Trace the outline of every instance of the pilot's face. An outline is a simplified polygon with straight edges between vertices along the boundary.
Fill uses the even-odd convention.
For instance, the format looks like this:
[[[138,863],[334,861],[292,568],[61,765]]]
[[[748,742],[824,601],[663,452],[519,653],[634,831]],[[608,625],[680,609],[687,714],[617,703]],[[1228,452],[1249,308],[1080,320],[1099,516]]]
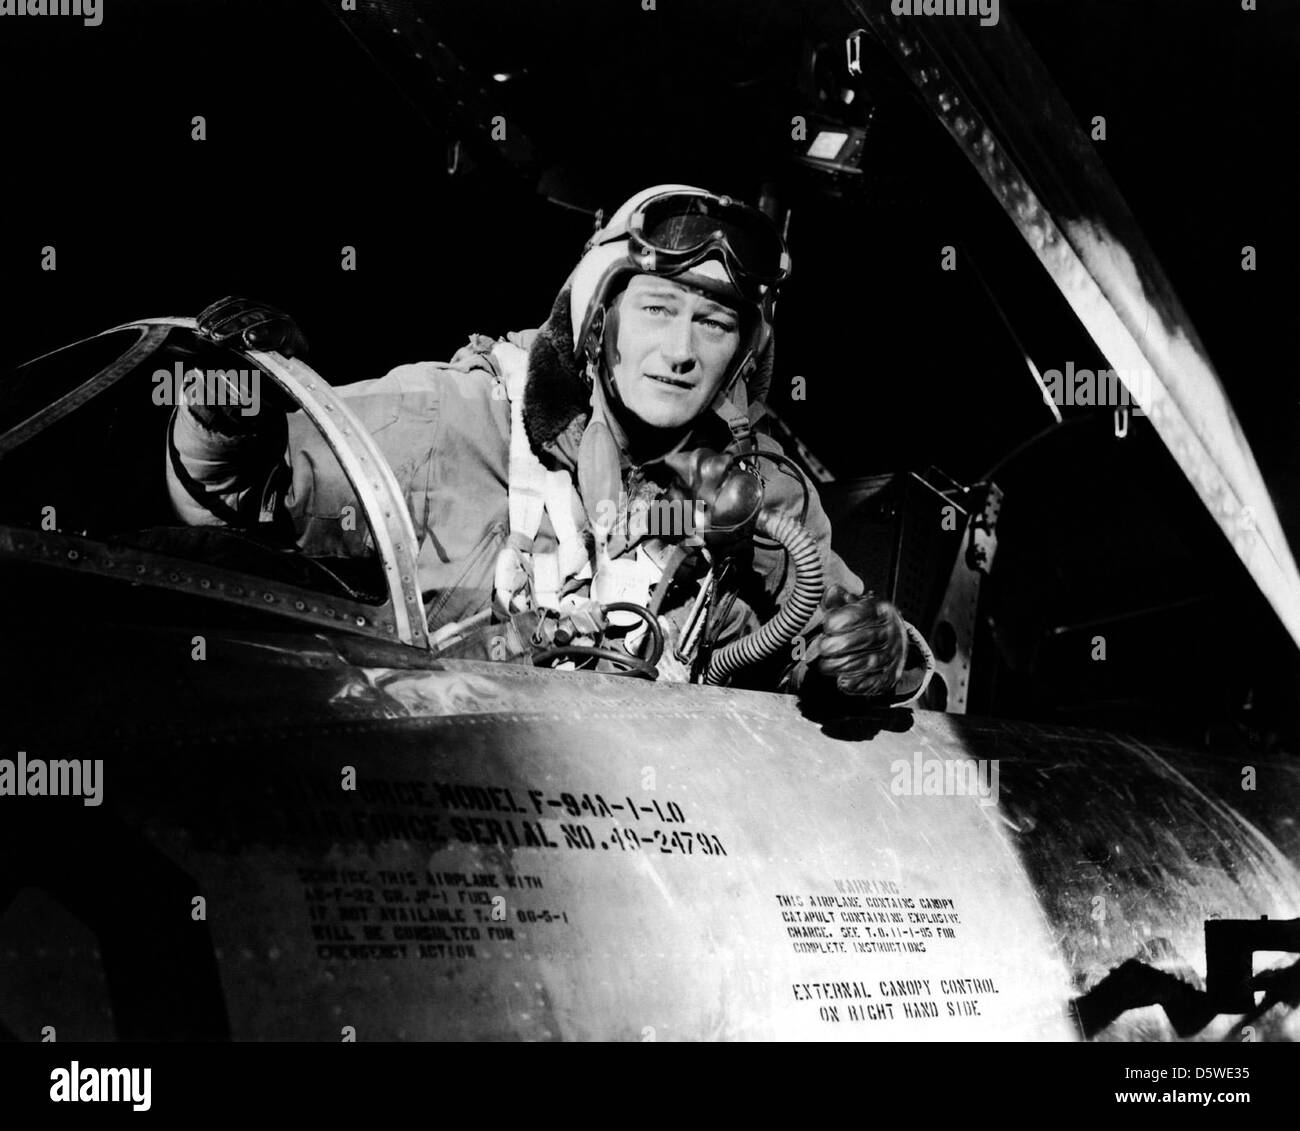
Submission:
[[[740,343],[740,326],[737,311],[669,279],[640,274],[632,279],[620,300],[617,342],[618,358],[611,375],[624,405],[645,423],[658,428],[678,428],[687,424],[710,405],[723,382]]]

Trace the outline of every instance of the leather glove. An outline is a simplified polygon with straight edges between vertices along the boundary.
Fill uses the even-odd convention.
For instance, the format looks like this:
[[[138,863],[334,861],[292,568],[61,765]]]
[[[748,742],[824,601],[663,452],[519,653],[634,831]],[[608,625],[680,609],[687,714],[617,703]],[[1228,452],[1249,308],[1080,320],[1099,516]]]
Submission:
[[[205,308],[198,317],[198,336],[214,345],[277,351],[288,357],[304,354],[307,349],[306,339],[291,317],[276,308],[239,296],[226,296]]]
[[[842,586],[833,585],[824,594],[822,606],[826,613],[815,665],[816,670],[842,693],[880,698],[892,694],[906,667],[908,636],[903,619],[892,603],[869,596],[853,599]]]
[[[274,350],[290,358],[307,350],[307,340],[291,317],[276,308],[239,296],[227,296],[209,305],[198,315],[196,333],[200,340],[219,348]],[[230,388],[212,404],[199,399],[189,401],[190,413],[208,429],[228,435],[238,436],[252,434],[280,436],[284,431],[284,416],[298,406],[268,377],[263,374],[258,387],[260,402],[255,413],[245,414],[238,389]]]

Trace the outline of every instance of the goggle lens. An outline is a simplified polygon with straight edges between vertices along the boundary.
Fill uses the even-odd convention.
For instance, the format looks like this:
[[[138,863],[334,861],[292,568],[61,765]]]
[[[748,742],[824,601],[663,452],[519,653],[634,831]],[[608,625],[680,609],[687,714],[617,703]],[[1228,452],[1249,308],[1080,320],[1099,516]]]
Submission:
[[[629,232],[633,242],[654,253],[662,269],[683,267],[717,249],[727,255],[731,269],[740,276],[736,282],[771,286],[782,282],[789,274],[789,261],[783,241],[767,217],[757,210],[729,199],[696,194],[668,193],[645,202],[630,219]]]

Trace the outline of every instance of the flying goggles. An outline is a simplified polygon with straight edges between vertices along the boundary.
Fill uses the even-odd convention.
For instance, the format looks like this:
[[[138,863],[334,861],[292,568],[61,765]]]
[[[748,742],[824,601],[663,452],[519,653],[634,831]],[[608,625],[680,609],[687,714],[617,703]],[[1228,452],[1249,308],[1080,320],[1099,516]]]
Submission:
[[[759,210],[731,198],[702,192],[671,190],[646,199],[631,213],[625,230],[600,241],[606,243],[626,237],[630,261],[646,273],[671,277],[690,270],[710,258],[720,258],[737,292],[756,305],[774,297],[772,292],[790,275],[791,260],[781,237],[769,219]]]

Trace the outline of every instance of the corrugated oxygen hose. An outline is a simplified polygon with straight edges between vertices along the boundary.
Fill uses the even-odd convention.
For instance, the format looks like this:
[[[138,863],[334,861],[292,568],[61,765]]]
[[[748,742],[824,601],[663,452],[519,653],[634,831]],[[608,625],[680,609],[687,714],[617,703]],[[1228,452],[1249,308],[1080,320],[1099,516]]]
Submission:
[[[756,532],[777,541],[788,551],[795,574],[795,583],[792,595],[773,618],[755,632],[718,650],[711,656],[705,674],[704,683],[716,685],[738,670],[770,657],[787,644],[807,625],[821,601],[825,587],[821,555],[818,545],[803,525],[790,515],[762,512],[757,520]]]

